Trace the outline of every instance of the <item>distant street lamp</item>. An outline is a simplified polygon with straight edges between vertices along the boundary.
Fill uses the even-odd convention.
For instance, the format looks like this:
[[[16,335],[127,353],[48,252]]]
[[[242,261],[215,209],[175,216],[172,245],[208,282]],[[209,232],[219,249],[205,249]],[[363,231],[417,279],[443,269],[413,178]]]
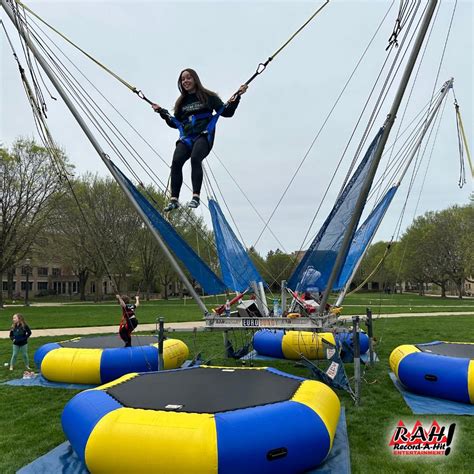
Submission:
[[[25,295],[24,306],[29,306],[29,276],[31,268],[31,261],[28,257],[25,261],[26,281]]]

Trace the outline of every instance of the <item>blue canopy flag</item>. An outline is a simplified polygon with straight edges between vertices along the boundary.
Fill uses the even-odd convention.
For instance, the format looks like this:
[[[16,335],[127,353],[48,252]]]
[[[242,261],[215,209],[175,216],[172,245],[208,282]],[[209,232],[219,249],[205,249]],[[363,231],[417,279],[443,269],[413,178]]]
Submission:
[[[376,150],[383,133],[382,127],[373,140],[359,165],[337,200],[331,212],[299,264],[291,276],[288,282],[289,287],[299,291],[306,291],[304,277],[308,268],[313,267],[320,275],[316,282],[311,282],[312,292],[316,286],[319,291],[325,290],[329,278],[344,237],[344,233],[353,215],[358,197],[367,175]]]
[[[264,282],[252,261],[225,218],[219,205],[215,200],[209,199],[209,206],[215,235],[215,239],[221,268],[222,277],[227,287],[239,292],[245,291],[250,285],[251,281]]]
[[[110,163],[116,172],[118,177],[125,185],[138,205],[146,215],[151,224],[161,236],[168,246],[196,280],[197,280],[206,293],[211,294],[216,294],[225,293],[227,289],[226,285],[222,281],[206,264],[194,251],[187,242],[182,239],[176,231],[161,215],[152,205],[137,189],[129,179],[110,161]]]

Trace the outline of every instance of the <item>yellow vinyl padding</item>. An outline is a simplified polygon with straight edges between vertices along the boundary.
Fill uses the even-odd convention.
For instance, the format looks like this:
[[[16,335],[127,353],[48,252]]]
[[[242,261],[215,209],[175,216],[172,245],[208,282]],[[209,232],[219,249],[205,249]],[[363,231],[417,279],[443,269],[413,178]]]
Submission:
[[[160,474],[173,473],[194,474],[217,473],[218,463],[216,427],[213,415],[205,414],[182,413],[126,408],[120,408],[105,415],[96,425],[88,440],[85,451],[86,465],[91,472],[110,473],[150,473],[155,471],[158,459],[160,467]]]
[[[334,345],[335,345],[334,333],[318,333],[307,331],[289,331],[283,336],[282,343],[282,351],[286,359],[295,360],[300,360],[302,355],[308,359],[325,359],[326,357],[323,339]]]
[[[70,348],[61,347],[57,349],[52,350],[46,354],[41,363],[41,371],[44,377],[50,381],[68,383],[91,384],[98,384],[101,382],[100,373],[100,368],[102,349]]]
[[[398,379],[398,370],[400,362],[404,357],[412,353],[421,352],[416,346],[412,345],[401,345],[394,349],[391,354],[389,358],[389,363],[392,371]]]
[[[328,386],[318,381],[306,380],[300,386],[291,400],[301,403],[312,409],[321,418],[329,432],[330,438],[330,445],[332,446],[340,415],[340,402],[335,392]]]

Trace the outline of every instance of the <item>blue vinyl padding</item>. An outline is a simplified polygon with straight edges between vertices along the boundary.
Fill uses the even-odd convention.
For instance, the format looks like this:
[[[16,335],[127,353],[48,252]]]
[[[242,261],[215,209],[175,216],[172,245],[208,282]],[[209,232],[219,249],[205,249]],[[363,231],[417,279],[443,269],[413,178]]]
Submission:
[[[390,377],[395,386],[403,396],[404,400],[413,413],[414,414],[436,414],[469,415],[474,416],[474,405],[447,400],[426,396],[419,395],[408,391],[398,380],[394,373],[390,372]]]
[[[39,348],[35,353],[34,356],[34,360],[36,367],[41,368],[41,365],[42,361],[47,354],[48,353],[53,350],[61,348],[61,346],[57,343],[47,343]]]
[[[281,371],[272,367],[268,367],[264,370],[268,370],[267,371],[283,377],[285,377],[296,380],[301,381],[303,381],[308,380],[308,379]]]
[[[291,401],[261,406],[253,409],[239,410],[215,414],[218,449],[218,471],[227,474],[257,473],[261,474],[278,472],[280,474],[302,472],[320,464],[328,454],[330,446],[330,439],[326,426],[318,415],[311,409],[303,404]],[[287,448],[287,456],[271,461],[267,460],[267,452],[279,448]],[[260,422],[255,424],[257,410]],[[288,437],[288,433],[294,433],[298,435]]]
[[[103,349],[102,353],[100,367],[100,375],[102,383],[106,383],[114,380],[128,373],[135,372],[145,372],[158,370],[158,351],[156,347],[152,346],[135,346],[135,347]]]
[[[18,474],[48,474],[61,472],[69,474],[87,474],[89,472],[72,448],[70,443],[66,441],[49,452],[17,471]],[[349,444],[348,440],[345,413],[344,408],[341,408],[341,412],[332,449],[328,457],[324,463],[317,468],[306,474],[351,474]]]
[[[344,343],[348,344],[353,349],[353,336],[352,332],[350,333],[336,333],[335,336],[336,344],[341,345]],[[360,350],[360,354],[364,354],[368,351],[369,347],[369,338],[367,334],[361,331],[359,334]]]
[[[468,372],[469,360],[460,358],[443,356],[431,353],[416,352],[407,355],[401,359],[398,369],[398,377],[402,384],[415,393],[446,399],[462,403],[470,403],[468,388]],[[426,375],[436,377],[437,381],[430,381],[425,378]]]
[[[123,406],[102,390],[90,390],[78,394],[67,403],[62,414],[61,419],[63,430],[81,460],[85,463],[85,450],[88,439],[97,422],[108,413]]]
[[[284,331],[278,331],[260,330],[255,333],[253,339],[253,347],[258,353],[265,354],[266,356],[278,358],[284,358],[282,347],[282,340],[284,335]]]

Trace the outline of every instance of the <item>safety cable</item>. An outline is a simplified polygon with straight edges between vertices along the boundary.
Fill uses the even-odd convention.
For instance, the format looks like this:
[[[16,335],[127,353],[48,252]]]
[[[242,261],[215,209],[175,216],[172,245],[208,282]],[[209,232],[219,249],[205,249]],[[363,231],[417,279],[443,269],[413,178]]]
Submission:
[[[307,150],[304,154],[291,178],[274,208],[254,243],[253,248],[257,245],[284,198],[290,188],[296,177],[296,176],[303,165],[312,149],[333,113],[354,75],[358,69],[368,50],[372,44],[380,29],[387,17],[395,1],[393,0],[389,7],[385,13],[377,28],[356,64],[349,77],[345,83],[335,102],[329,112],[326,116],[322,124]],[[335,171],[326,189],[317,211],[318,212],[326,196],[338,170],[342,162],[342,156],[338,163]]]
[[[103,137],[115,151],[122,160],[132,174],[134,174],[133,169],[130,168],[123,156],[111,141],[105,133],[103,129],[89,111],[85,105],[83,100],[75,96],[74,92],[78,94],[77,88],[74,87],[70,80],[68,80],[65,76],[64,72],[61,72],[58,64],[51,56],[46,50],[45,53],[50,60],[59,71],[62,75],[62,79],[56,75],[58,79],[69,92],[72,96],[76,103],[87,116],[91,121],[99,132]],[[139,178],[136,180],[140,182]],[[42,47],[41,43],[39,47]]]
[[[95,236],[95,231],[89,222],[78,199],[63,163],[57,153],[59,149],[55,144],[42,114],[42,109],[37,100],[30,86],[23,69],[5,28],[2,22],[4,29],[15,59],[20,69],[20,73],[27,97],[31,106],[37,130],[44,145],[50,156],[60,182],[66,181],[77,205],[81,215],[90,233]],[[115,291],[116,287],[117,288],[101,249],[96,244],[96,249],[98,253],[108,277]],[[97,243],[96,239],[92,239]]]
[[[465,168],[464,167],[464,160],[463,162],[464,151],[465,151],[471,171],[471,175],[474,179],[474,169],[471,157],[467,139],[465,133],[459,105],[455,96],[454,100],[456,119],[456,125],[458,133],[458,144],[460,155],[460,163],[461,169]],[[464,177],[464,183],[466,182],[465,175]],[[462,180],[460,176],[460,184]],[[462,170],[461,172],[462,177]]]
[[[218,182],[218,181],[213,173],[211,168],[209,164],[208,165],[209,171],[214,181],[219,192],[221,198],[229,214],[240,239],[240,243],[243,245],[244,249],[248,248],[245,243],[245,241],[235,220],[226,201]],[[275,283],[279,285],[278,280],[274,276],[267,264],[265,268],[269,277],[273,280],[272,284]],[[210,179],[209,178],[206,173],[205,173],[210,191],[210,196],[215,196]],[[273,294],[271,289],[271,285],[267,285],[273,299]],[[242,275],[244,274],[242,269],[242,273],[238,272]]]
[[[26,8],[31,14],[62,37],[69,43],[75,47],[101,67],[108,72],[112,74],[112,76],[119,80],[130,89],[137,93],[142,98],[148,101],[141,91],[137,91],[136,88],[125,81],[121,80],[117,75],[111,72],[111,71],[89,55],[85,51],[78,47],[64,35],[47,23],[30,9]],[[325,4],[321,7],[309,18],[307,22],[303,25],[271,56],[268,59],[265,63],[260,63],[255,74],[245,83],[249,84],[257,75],[261,74],[270,61],[286,47],[294,38],[329,2],[329,0],[327,0]],[[135,178],[139,181],[138,176],[132,172],[132,169],[124,163],[132,174],[134,174]],[[23,5],[20,1],[16,3]],[[100,134],[105,138],[104,133]],[[92,120],[91,115],[88,119]],[[108,144],[112,146],[111,142]]]
[[[346,146],[334,172],[325,190],[324,194],[314,215],[306,233],[302,241],[299,252],[297,252],[292,260],[282,272],[286,271],[289,266],[294,266],[298,256],[301,252],[305,244],[311,229],[318,215],[324,201],[336,176],[336,174],[341,164],[350,143],[354,135],[358,125],[366,108],[390,56],[387,55],[371,90],[364,106]],[[357,69],[367,50],[375,38],[378,31],[384,22],[393,5],[393,1],[381,21],[375,33],[371,39],[362,56],[356,66]],[[345,180],[346,182],[354,166],[357,155],[356,155],[346,176]],[[401,51],[399,50],[393,62],[388,74],[392,73],[394,65]],[[321,128],[311,146],[313,145],[322,130]],[[364,134],[367,137],[370,124],[369,124]],[[364,136],[359,145],[359,149],[361,149],[361,145],[365,140]],[[276,210],[275,208],[267,222],[269,222]],[[263,230],[258,238],[259,240],[263,234]],[[386,80],[383,87],[386,87],[387,79]],[[323,125],[324,128],[329,115]],[[343,91],[344,91],[348,83],[347,81]],[[309,149],[305,156],[304,160],[309,152]],[[407,36],[408,31],[404,38],[404,41]],[[355,72],[354,70],[349,80]],[[383,90],[379,95],[379,100]],[[374,111],[371,116],[374,117]],[[291,178],[294,180],[295,175]],[[334,106],[330,113],[334,110]],[[284,192],[288,191],[286,188]],[[280,204],[282,198],[279,201]]]
[[[13,0],[18,4],[59,35],[66,41],[109,74],[141,98],[151,105],[154,104],[144,94],[143,92],[120,77],[115,73],[78,46],[63,34],[48,23],[19,0]],[[263,72],[268,64],[302,31],[329,2],[329,0],[326,0],[326,2],[314,12],[306,22],[271,56],[265,62],[259,64],[256,71],[245,83],[247,85]],[[231,97],[230,101],[237,95],[241,95],[237,92]]]
[[[369,135],[370,130],[373,125],[386,98],[388,89],[393,81],[402,62],[408,48],[414,38],[415,32],[412,32],[407,47],[403,49],[404,44],[412,30],[414,18],[413,16],[403,39],[401,46],[397,51],[396,55],[392,62],[370,117],[369,122],[358,145],[356,152],[339,192],[340,195],[346,184],[351,174],[357,160]],[[386,65],[389,57],[387,57],[380,71],[364,106],[364,112]],[[322,206],[321,202],[313,218],[300,248],[300,252],[304,248],[310,231]],[[340,160],[341,161],[348,149],[349,145],[362,118],[361,114],[346,145]],[[334,180],[335,176],[333,176],[330,183]],[[390,81],[390,76],[393,79]],[[327,191],[324,196],[326,197]]]
[[[49,24],[38,15],[19,1],[16,2],[24,8],[40,21],[48,27],[58,34],[70,44],[103,69],[111,74],[115,78],[131,90],[139,95],[143,99],[151,103],[137,88],[129,84],[82,49],[75,44],[63,34]],[[247,85],[255,79],[260,74],[261,74],[268,64],[314,19],[314,17],[330,2],[327,0],[321,7],[317,9],[305,23],[274,53],[269,57],[265,63],[260,63],[254,75],[245,82]],[[237,93],[232,96],[233,99]]]
[[[143,184],[132,168],[130,166],[125,158],[118,150],[115,146],[115,144],[104,135],[103,129],[99,131],[104,138],[108,142],[111,147],[115,149],[116,153],[120,156],[122,161],[125,165],[129,171],[141,185],[146,192],[146,189]],[[104,113],[101,109],[96,110],[97,113],[101,113],[105,118],[104,120],[109,121],[109,125],[111,124],[120,135],[121,133]],[[138,162],[138,163],[155,184],[156,186],[157,184],[156,182],[150,174],[141,164],[136,157],[140,158],[137,152],[135,158]],[[73,76],[69,73],[72,79],[77,83],[79,88],[82,89],[89,98],[90,96],[76,80]],[[81,108],[88,116],[93,123],[95,120],[91,114],[81,106]],[[148,193],[148,197],[157,204],[156,199]],[[41,41],[37,36],[37,41],[42,47]],[[117,135],[117,133],[113,132],[116,137],[123,143]],[[51,54],[45,52],[51,59]],[[185,214],[188,218],[187,220],[189,221],[189,214]],[[95,125],[98,130],[98,126],[96,121]],[[59,67],[57,63],[54,66]],[[164,189],[164,186],[162,182],[161,183]],[[54,46],[59,49],[57,45]],[[109,126],[107,127],[110,129],[112,128]],[[77,94],[77,89],[75,89],[75,90]],[[140,160],[144,163],[144,160]],[[160,187],[158,184],[158,188]],[[57,57],[56,55],[53,56]],[[210,239],[205,239],[208,240]]]

